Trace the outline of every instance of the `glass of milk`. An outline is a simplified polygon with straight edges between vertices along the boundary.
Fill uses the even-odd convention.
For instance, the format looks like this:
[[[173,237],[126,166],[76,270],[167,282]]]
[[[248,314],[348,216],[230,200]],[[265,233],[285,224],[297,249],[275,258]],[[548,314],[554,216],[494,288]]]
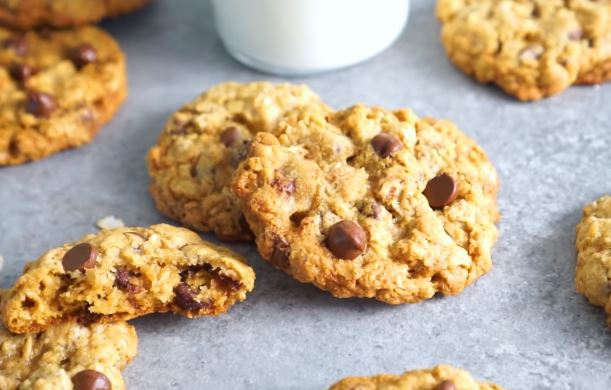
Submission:
[[[306,75],[349,66],[373,57],[391,45],[404,29],[409,14],[409,0],[212,0],[218,33],[229,53],[239,61],[247,65],[265,72],[286,75]]]

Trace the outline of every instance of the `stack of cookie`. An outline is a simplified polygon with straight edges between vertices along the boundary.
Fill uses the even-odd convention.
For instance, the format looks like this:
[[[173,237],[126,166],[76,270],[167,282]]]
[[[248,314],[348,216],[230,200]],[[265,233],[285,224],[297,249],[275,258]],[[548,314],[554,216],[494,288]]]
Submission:
[[[483,150],[448,121],[419,118],[408,109],[394,110],[358,105],[339,111],[330,110],[307,86],[263,83],[226,83],[214,87],[174,114],[167,124],[156,146],[150,150],[148,157],[152,194],[160,211],[184,224],[231,241],[255,239],[261,257],[303,283],[311,283],[337,297],[373,298],[392,304],[411,303],[430,298],[436,294],[455,295],[491,268],[491,250],[497,238],[496,223],[499,217],[496,199],[498,176]]]
[[[359,105],[334,112],[306,86],[263,82],[242,84],[229,82],[213,87],[171,117],[148,158],[152,195],[160,211],[186,225],[204,232],[212,232],[225,241],[255,241],[263,259],[304,283],[311,283],[337,297],[374,298],[390,304],[412,303],[433,297],[436,293],[455,295],[492,268],[491,251],[497,237],[496,223],[499,218],[496,197],[499,184],[496,171],[481,148],[448,121],[420,118],[408,109],[395,110]],[[443,366],[398,376],[347,379],[335,385],[334,389],[373,388],[382,384],[402,386],[413,382],[415,388],[457,389],[493,389],[492,385],[477,385],[466,372]]]
[[[117,42],[108,34],[99,28],[88,24],[109,16],[114,16],[134,10],[147,4],[150,0],[95,0],[85,1],[63,0],[34,0],[24,1],[0,0],[0,128],[0,166],[17,164],[40,159],[65,149],[81,146],[91,141],[102,126],[111,119],[127,95],[127,86],[125,57]]]
[[[163,225],[155,225],[148,228],[117,228],[105,230],[49,251],[25,267],[24,273],[8,291],[2,292],[1,317],[6,330],[0,327],[0,390],[29,389],[121,390],[125,388],[120,372],[137,354],[137,338],[135,329],[124,321],[148,314],[170,312],[190,318],[224,313],[236,302],[244,300],[254,286],[255,274],[242,257],[231,251],[203,241],[198,235],[186,229]]]

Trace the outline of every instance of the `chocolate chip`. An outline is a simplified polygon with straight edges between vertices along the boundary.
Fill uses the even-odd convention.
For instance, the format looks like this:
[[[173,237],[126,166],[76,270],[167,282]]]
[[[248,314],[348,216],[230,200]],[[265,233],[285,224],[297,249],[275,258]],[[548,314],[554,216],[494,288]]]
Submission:
[[[16,81],[20,83],[24,83],[28,78],[35,74],[35,70],[33,67],[23,64],[16,63],[10,66],[9,72],[12,78]]]
[[[46,118],[50,117],[52,113],[56,110],[57,106],[55,100],[51,95],[41,92],[29,92],[26,99],[25,108],[27,112],[38,117]]]
[[[357,224],[355,222],[344,220],[333,225],[329,230],[328,235],[326,240],[326,244],[330,251],[337,257],[341,259],[351,260],[356,258],[364,252],[367,246],[367,237],[365,231]]]
[[[294,193],[296,189],[296,183],[294,179],[290,179],[285,177],[280,177],[274,179],[271,183],[272,187],[273,187],[278,191],[285,194],[290,195]]]
[[[13,49],[17,55],[21,56],[25,56],[28,52],[29,46],[27,42],[24,38],[18,37],[13,37],[8,39],[3,42],[3,46],[6,48]]]
[[[233,126],[224,129],[220,136],[220,139],[223,144],[227,147],[229,147],[235,143],[240,139],[240,132],[238,128]]]
[[[283,269],[287,268],[289,264],[290,246],[288,242],[284,238],[280,237],[275,237],[273,241],[273,246],[272,253],[269,260],[275,265]]]
[[[458,188],[453,178],[447,174],[442,174],[429,181],[423,193],[427,199],[431,208],[436,209],[441,209],[455,200],[458,193]]]
[[[121,290],[130,294],[132,294],[138,291],[138,286],[131,284],[130,280],[130,276],[132,276],[132,274],[129,270],[125,269],[118,269],[115,274],[115,286]]]
[[[456,387],[453,381],[449,380],[446,380],[442,382],[434,389],[437,390],[456,390]]]
[[[391,134],[387,133],[380,133],[372,139],[371,144],[374,150],[380,157],[385,158],[390,156],[394,154],[403,148],[401,141],[395,136]]]
[[[238,290],[242,287],[242,283],[222,274],[216,269],[213,272],[213,277],[223,289],[229,291],[233,292]]]
[[[72,378],[72,382],[74,386],[74,390],[112,390],[112,385],[108,377],[102,373],[94,370],[83,370],[76,374]]]
[[[73,49],[70,54],[70,58],[77,68],[81,68],[96,61],[97,59],[97,53],[95,49],[90,43],[85,43]]]
[[[194,311],[198,310],[203,307],[202,303],[198,302],[195,298],[195,293],[188,284],[183,282],[179,284],[174,288],[175,297],[174,302],[181,308],[188,311]]]
[[[75,246],[65,253],[62,260],[62,264],[65,271],[71,271],[82,270],[94,267],[96,263],[97,251],[95,247],[88,243],[82,243]]]
[[[99,322],[102,316],[101,314],[95,313],[90,312],[88,307],[83,307],[82,309],[78,310],[75,314],[78,323],[84,326],[89,326],[92,324]]]

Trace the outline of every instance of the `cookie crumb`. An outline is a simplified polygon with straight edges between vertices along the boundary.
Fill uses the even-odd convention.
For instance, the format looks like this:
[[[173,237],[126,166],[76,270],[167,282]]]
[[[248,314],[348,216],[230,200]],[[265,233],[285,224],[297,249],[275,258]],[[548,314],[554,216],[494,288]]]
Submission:
[[[96,222],[96,226],[100,229],[109,229],[121,227],[125,227],[125,223],[120,219],[114,216],[110,215],[105,217],[101,219]]]

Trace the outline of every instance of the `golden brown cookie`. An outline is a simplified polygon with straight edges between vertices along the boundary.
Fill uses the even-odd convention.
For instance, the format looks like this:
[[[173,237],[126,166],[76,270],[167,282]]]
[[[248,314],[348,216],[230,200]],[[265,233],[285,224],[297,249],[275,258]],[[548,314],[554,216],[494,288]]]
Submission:
[[[476,382],[469,373],[464,370],[445,365],[441,365],[430,369],[408,371],[400,375],[381,375],[369,377],[349,377],[342,380],[331,386],[330,390],[503,390],[500,386],[493,384]]]
[[[125,61],[124,54],[113,38],[99,28],[93,27],[84,27],[72,30],[29,32],[22,34],[0,27],[0,166],[18,164],[43,158],[62,150],[83,145],[91,141],[101,126],[110,120],[125,98],[127,91]]]
[[[584,295],[592,304],[603,307],[609,315],[608,323],[611,328],[611,196],[604,196],[585,207],[582,220],[577,227],[577,235],[576,244],[578,255],[576,273],[576,283],[577,291]]]
[[[279,138],[267,133],[259,133],[252,144],[248,156],[234,175],[232,190],[241,199],[245,216],[254,234],[262,257],[302,282],[311,283],[337,297],[367,297],[393,304],[417,302],[439,293],[456,295],[491,268],[491,250],[497,238],[496,223],[499,217],[496,200],[498,181],[497,173],[482,149],[448,121],[421,119],[408,110],[391,111],[359,105],[333,114],[303,111],[288,116],[282,124]]]
[[[229,82],[215,86],[178,111],[169,119],[156,146],[151,149],[148,155],[148,165],[151,178],[150,190],[158,208],[162,213],[187,225],[205,232],[213,232],[223,240],[234,241],[251,240],[252,236],[244,220],[237,201],[229,189],[232,174],[244,153],[246,146],[257,132],[263,131],[275,133],[277,121],[287,112],[305,107],[316,108],[326,112],[330,111],[309,88],[303,85],[277,84],[258,82],[244,84]]]
[[[124,390],[125,386],[120,371],[137,355],[137,336],[134,327],[124,322],[105,324],[98,324],[86,327],[74,322],[66,322],[50,328],[45,332],[38,334],[15,335],[10,333],[0,325],[0,389],[6,390],[53,389],[77,389],[92,388],[81,386],[86,384],[99,383],[98,389],[103,389],[102,384],[110,385],[115,390]],[[0,298],[4,292],[0,290]]]
[[[442,23],[442,41],[450,59],[459,69],[483,83],[494,83],[511,95],[521,100],[536,100],[559,93],[575,83],[601,83],[611,78],[611,0],[503,0],[437,0],[437,14]]]
[[[24,30],[47,26],[52,27],[67,27],[87,24],[99,21],[104,18],[116,16],[136,10],[148,4],[152,0],[0,0],[0,25],[5,25],[10,27]]]
[[[148,228],[117,228],[104,230],[95,235],[88,235],[77,241],[49,251],[37,260],[27,265],[23,274],[8,292],[1,309],[2,321],[11,332],[20,333],[42,331],[54,324],[74,319],[84,324],[103,323],[129,319],[155,312],[170,312],[189,317],[221,314],[236,302],[244,300],[254,286],[255,273],[240,255],[204,241],[196,234],[186,229],[163,225],[155,225]]]

